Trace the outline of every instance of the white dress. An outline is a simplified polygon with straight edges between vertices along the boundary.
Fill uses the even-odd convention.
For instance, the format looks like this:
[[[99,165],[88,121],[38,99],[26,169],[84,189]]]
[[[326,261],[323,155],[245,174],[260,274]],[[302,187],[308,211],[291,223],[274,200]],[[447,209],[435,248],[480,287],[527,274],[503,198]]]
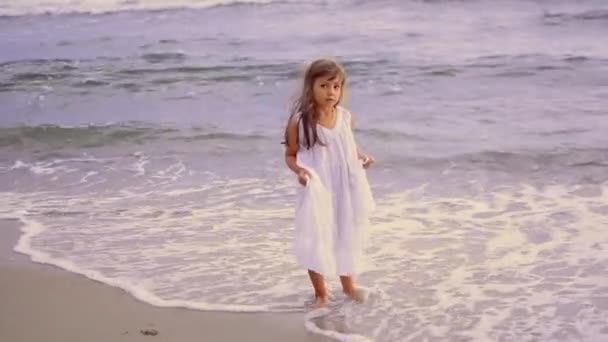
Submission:
[[[369,216],[375,205],[365,171],[357,155],[357,148],[351,126],[351,115],[345,108],[337,107],[335,126],[331,129],[317,124],[317,131],[320,139],[325,145],[316,144],[308,150],[304,145],[304,132],[301,123],[299,129],[299,149],[297,153],[297,164],[311,172],[311,177],[306,186],[298,188],[296,204],[294,249],[296,257],[302,267],[326,275],[355,275],[364,270],[365,264],[362,254],[369,224]]]

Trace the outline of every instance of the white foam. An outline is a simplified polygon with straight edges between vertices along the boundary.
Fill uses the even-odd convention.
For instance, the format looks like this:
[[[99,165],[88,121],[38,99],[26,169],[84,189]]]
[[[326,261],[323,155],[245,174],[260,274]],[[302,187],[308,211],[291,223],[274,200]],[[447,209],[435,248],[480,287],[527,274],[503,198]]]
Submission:
[[[29,166],[30,165],[23,162],[20,160],[16,160],[13,166],[9,168],[12,170],[24,168],[28,168]]]
[[[135,153],[134,156],[138,158],[137,159],[133,164],[131,170],[135,173],[135,177],[140,177],[145,175],[146,173],[145,165],[149,163],[150,161],[148,156],[142,153]]]
[[[128,10],[154,10],[186,7],[197,8],[204,8],[222,5],[238,4],[241,3],[264,4],[271,3],[279,0],[173,0],[169,2],[165,0],[145,0],[135,1],[113,0],[81,0],[76,2],[71,0],[21,0],[17,1],[5,0],[0,0],[0,15],[29,15],[49,13],[59,14],[64,13],[82,12],[89,13],[101,13]]]
[[[26,169],[32,173],[38,175],[51,175],[57,173],[58,171],[62,171],[66,173],[77,171],[77,169],[66,167],[68,166],[61,165],[61,161],[40,162],[28,163],[24,162],[20,160],[16,160],[13,166],[8,170],[13,170]]]
[[[356,334],[352,334],[342,333],[336,331],[330,330],[325,330],[318,327],[313,321],[313,319],[321,317],[327,315],[331,312],[329,308],[321,308],[312,310],[305,315],[305,325],[306,329],[312,333],[328,337],[334,339],[338,341],[349,342],[373,342],[373,340],[361,335]]]
[[[92,176],[99,174],[99,172],[95,171],[89,171],[80,179],[79,183],[87,183],[87,179]]]
[[[150,177],[157,178],[171,181],[175,181],[179,178],[184,174],[186,170],[185,166],[181,160],[177,160],[174,164],[172,164],[163,170],[160,170]]]
[[[14,249],[17,252],[29,255],[34,262],[45,264],[50,264],[64,269],[71,272],[83,275],[90,279],[102,282],[109,285],[123,289],[138,299],[156,306],[163,307],[178,307],[208,311],[256,312],[265,312],[272,311],[272,307],[263,305],[229,305],[223,304],[219,305],[211,303],[194,303],[184,300],[165,300],[126,279],[108,277],[95,270],[87,269],[76,266],[71,260],[53,257],[48,253],[37,250],[31,246],[31,239],[45,231],[44,226],[34,220],[27,218],[27,212],[21,211],[17,215],[23,224],[21,229],[23,233]],[[2,215],[1,218],[9,218],[9,216]],[[294,311],[292,310],[281,310],[284,311]]]

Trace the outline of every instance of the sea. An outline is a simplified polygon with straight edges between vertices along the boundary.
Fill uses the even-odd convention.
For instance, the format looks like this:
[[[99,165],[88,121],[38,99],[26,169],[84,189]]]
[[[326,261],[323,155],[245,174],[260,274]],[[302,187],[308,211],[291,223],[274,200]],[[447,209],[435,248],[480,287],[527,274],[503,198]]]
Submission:
[[[23,234],[14,248],[37,262],[47,263],[123,289],[151,305],[215,311],[301,313],[306,329],[342,341],[608,341],[608,0],[376,0],[295,1],[177,0],[0,0],[0,218],[20,220]],[[324,57],[334,58],[346,69],[348,91],[342,104],[356,116],[355,136],[361,149],[375,157],[377,163],[367,171],[376,201],[366,255],[371,267],[356,279],[369,298],[361,305],[343,297],[338,280],[327,278],[332,295],[328,309],[312,309],[313,292],[305,271],[298,266],[292,251],[296,178],[284,164],[283,132],[307,62]]]

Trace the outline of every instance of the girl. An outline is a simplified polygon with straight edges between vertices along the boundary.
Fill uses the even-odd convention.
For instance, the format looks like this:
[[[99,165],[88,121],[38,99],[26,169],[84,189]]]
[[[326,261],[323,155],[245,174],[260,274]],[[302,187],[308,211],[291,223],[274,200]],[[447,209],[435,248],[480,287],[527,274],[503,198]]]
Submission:
[[[285,161],[303,187],[298,190],[296,209],[296,221],[295,252],[298,262],[307,269],[315,292],[315,302],[317,307],[325,306],[329,300],[323,275],[339,275],[344,294],[357,301],[362,301],[363,297],[356,289],[353,278],[361,269],[361,256],[369,214],[375,206],[365,171],[375,161],[372,157],[361,152],[356,145],[353,133],[353,119],[351,113],[339,105],[345,91],[346,75],[342,67],[332,60],[321,59],[313,62],[305,72],[302,93],[295,102],[285,132]]]

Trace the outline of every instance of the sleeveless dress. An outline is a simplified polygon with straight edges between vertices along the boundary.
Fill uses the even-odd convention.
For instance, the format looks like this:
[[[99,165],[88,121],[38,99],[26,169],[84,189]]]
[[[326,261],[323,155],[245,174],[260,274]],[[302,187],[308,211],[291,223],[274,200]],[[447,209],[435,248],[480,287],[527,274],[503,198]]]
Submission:
[[[365,171],[357,154],[357,148],[351,125],[351,114],[345,108],[337,107],[335,125],[332,129],[317,124],[317,131],[320,139],[325,145],[316,144],[308,150],[304,145],[304,129],[299,123],[299,149],[297,153],[297,164],[312,174],[305,187],[299,186],[297,192],[296,203],[294,252],[300,265],[305,268],[326,275],[356,275],[365,269],[365,263],[362,257],[364,243],[367,239],[367,231],[369,224],[369,216],[375,205]]]

